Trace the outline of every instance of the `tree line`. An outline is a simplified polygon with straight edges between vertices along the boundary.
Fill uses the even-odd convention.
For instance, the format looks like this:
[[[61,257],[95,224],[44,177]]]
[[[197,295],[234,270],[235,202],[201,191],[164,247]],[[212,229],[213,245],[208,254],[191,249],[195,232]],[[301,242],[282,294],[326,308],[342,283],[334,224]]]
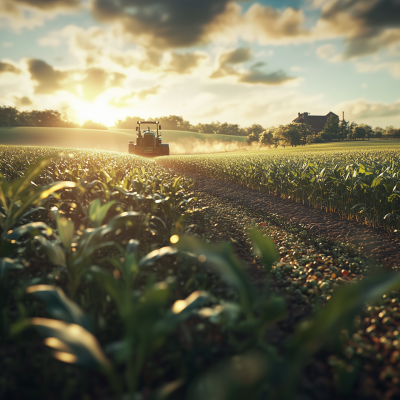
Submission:
[[[400,129],[389,126],[385,129],[378,127],[373,128],[369,125],[365,124],[358,124],[344,120],[339,121],[337,116],[331,115],[328,118],[323,130],[316,135],[311,125],[300,123],[291,123],[275,127],[271,127],[261,132],[256,131],[249,134],[246,139],[248,144],[257,143],[261,146],[273,147],[282,146],[294,146],[315,143],[320,143],[347,140],[369,140],[369,138],[400,137]]]
[[[157,118],[150,117],[146,120],[159,121],[164,130],[174,130],[189,131],[207,134],[236,135],[234,136],[247,136],[254,132],[259,133],[263,132],[265,128],[258,124],[254,124],[249,127],[243,128],[236,124],[230,124],[226,122],[222,123],[218,121],[204,124],[200,123],[196,125],[192,125],[189,121],[184,120],[182,116],[171,115]],[[137,116],[135,117],[128,117],[124,120],[119,120],[115,123],[115,127],[121,129],[135,129],[138,120],[143,120],[143,118]]]
[[[40,111],[36,110],[19,112],[15,107],[0,106],[0,127],[16,127],[20,126],[43,127],[56,127],[73,128],[100,129],[108,130],[108,128],[102,124],[88,120],[81,125],[67,120],[61,115],[61,113],[55,110],[48,110]]]

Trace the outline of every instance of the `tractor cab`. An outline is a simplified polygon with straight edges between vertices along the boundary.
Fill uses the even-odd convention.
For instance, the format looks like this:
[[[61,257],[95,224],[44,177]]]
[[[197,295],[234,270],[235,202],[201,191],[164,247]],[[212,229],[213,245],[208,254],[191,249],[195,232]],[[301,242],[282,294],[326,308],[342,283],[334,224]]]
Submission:
[[[136,127],[137,135],[136,139],[136,143],[132,141],[129,142],[129,153],[140,155],[152,156],[165,155],[169,155],[169,144],[162,144],[161,135],[161,126],[158,121],[137,121],[138,126]],[[151,130],[149,125],[148,127],[142,131],[140,127],[144,124],[156,124],[156,130]]]

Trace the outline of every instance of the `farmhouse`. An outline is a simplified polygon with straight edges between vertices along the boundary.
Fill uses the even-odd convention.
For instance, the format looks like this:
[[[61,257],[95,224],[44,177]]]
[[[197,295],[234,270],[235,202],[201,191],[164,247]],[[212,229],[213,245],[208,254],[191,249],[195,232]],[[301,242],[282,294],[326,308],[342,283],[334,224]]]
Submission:
[[[316,134],[320,133],[323,129],[326,123],[329,116],[331,115],[335,116],[339,118],[337,115],[331,112],[324,116],[315,115],[311,115],[307,112],[303,112],[305,113],[298,113],[298,117],[297,117],[291,122],[300,123],[304,123],[310,125],[313,129],[315,134]]]

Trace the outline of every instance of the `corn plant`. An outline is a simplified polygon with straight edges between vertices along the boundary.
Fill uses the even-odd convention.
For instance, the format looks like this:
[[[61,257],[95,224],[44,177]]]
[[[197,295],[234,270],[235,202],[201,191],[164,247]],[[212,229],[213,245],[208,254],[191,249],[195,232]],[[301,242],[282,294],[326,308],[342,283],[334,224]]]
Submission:
[[[305,152],[301,153],[263,152],[251,154],[209,155],[193,156],[189,157],[177,156],[159,160],[163,165],[185,171],[197,173],[242,185],[329,211],[334,211],[347,217],[363,221],[373,226],[380,226],[392,231],[400,228],[400,163],[397,151],[387,150],[373,150],[359,151],[351,151]]]

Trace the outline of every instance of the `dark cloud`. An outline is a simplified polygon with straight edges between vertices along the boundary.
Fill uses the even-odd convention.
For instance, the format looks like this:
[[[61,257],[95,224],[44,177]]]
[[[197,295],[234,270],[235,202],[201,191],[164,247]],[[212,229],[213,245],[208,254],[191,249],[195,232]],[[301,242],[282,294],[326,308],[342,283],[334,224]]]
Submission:
[[[67,73],[57,70],[55,70],[52,66],[41,60],[35,59],[31,59],[27,61],[28,66],[28,70],[31,75],[31,79],[37,82],[37,86],[35,88],[35,93],[44,94],[50,94],[62,89],[62,83],[67,77]]]
[[[284,71],[280,70],[268,73],[269,72],[264,72],[257,69],[252,69],[252,70],[240,76],[238,80],[240,82],[254,84],[276,85],[280,85],[286,82],[295,78],[287,75]]]
[[[250,48],[239,48],[223,54],[219,57],[219,65],[218,69],[211,74],[210,78],[220,78],[229,75],[235,75],[238,73],[230,66],[235,64],[239,64],[250,60],[252,56],[252,52]]]
[[[178,74],[185,74],[189,73],[198,66],[200,62],[205,56],[197,54],[189,53],[181,54],[175,53],[171,53],[171,60],[168,68],[167,69],[168,72],[174,72]]]
[[[335,0],[328,3],[322,10],[321,19],[334,31],[344,35],[346,39],[346,46],[344,57],[348,59],[360,55],[373,53],[387,46],[400,41],[400,0]]]
[[[136,38],[142,38],[150,44],[159,48],[174,48],[190,46],[205,42],[214,25],[221,22],[217,20],[229,9],[230,0],[123,0],[116,1],[103,0],[92,0],[92,13],[99,21],[114,22],[119,22],[126,32]]]
[[[27,5],[38,9],[45,10],[53,10],[59,8],[77,8],[80,4],[82,0],[13,0],[14,4]]]
[[[30,98],[26,96],[20,97],[14,96],[15,102],[16,107],[27,106],[29,106],[33,104]]]
[[[239,48],[230,52],[223,54],[220,59],[220,63],[221,65],[230,64],[236,64],[245,62],[251,59],[252,56],[252,52],[250,48]]]
[[[28,62],[28,69],[31,75],[31,79],[37,82],[35,89],[35,93],[46,94],[51,94],[61,90],[65,90],[79,95],[79,86],[82,90],[82,94],[85,100],[92,101],[98,96],[109,88],[114,87],[121,87],[126,79],[126,75],[116,72],[110,73],[100,68],[90,68],[83,70],[70,70],[62,71],[55,69],[44,61],[31,58]]]
[[[6,72],[18,74],[21,72],[20,70],[11,64],[3,62],[0,62],[0,74],[2,73],[6,73]]]
[[[252,60],[252,53],[250,48],[239,48],[232,51],[225,53],[220,56],[218,69],[211,74],[210,78],[220,78],[231,75],[232,76],[237,76],[237,82],[256,84],[279,85],[296,78],[287,75],[284,71],[280,70],[272,72],[265,72],[259,69],[267,64],[264,62],[257,62],[252,65],[249,70],[244,72],[236,70],[232,65],[239,64]]]

